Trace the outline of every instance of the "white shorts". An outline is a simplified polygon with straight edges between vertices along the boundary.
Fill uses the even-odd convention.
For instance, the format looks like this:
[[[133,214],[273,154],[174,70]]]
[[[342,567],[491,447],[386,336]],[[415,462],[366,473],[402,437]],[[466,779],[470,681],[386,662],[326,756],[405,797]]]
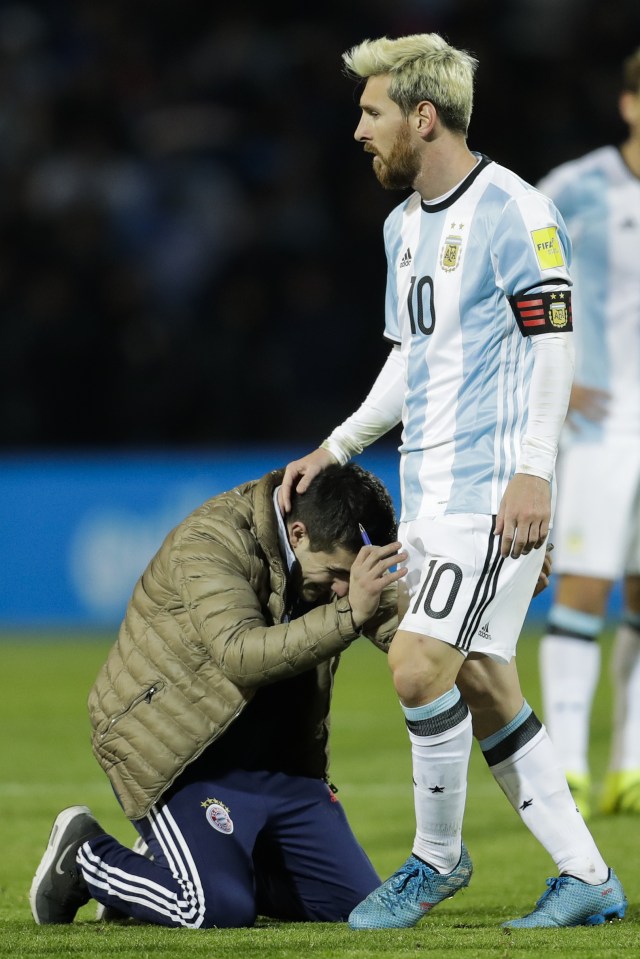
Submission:
[[[615,581],[625,573],[640,573],[640,443],[621,438],[610,438],[600,443],[576,443],[563,448],[558,461],[558,499],[554,537],[554,572],[587,576]]]
[[[514,657],[517,642],[544,560],[544,547],[516,559],[500,557],[500,539],[493,531],[495,517],[477,514],[448,514],[399,524],[398,538],[409,555],[406,564],[409,573],[400,583],[400,629],[415,632],[441,640],[455,647],[465,656],[471,652],[484,654],[500,662],[508,662]]]

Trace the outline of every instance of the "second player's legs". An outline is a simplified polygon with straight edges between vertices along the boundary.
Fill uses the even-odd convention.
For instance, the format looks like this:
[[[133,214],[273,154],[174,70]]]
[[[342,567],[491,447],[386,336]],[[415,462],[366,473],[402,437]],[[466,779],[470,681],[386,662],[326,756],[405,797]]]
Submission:
[[[539,650],[545,720],[577,801],[586,816],[590,810],[589,731],[592,703],[600,674],[600,649],[597,641],[602,630],[612,585],[626,572],[637,579],[640,568],[640,449],[625,437],[611,437],[597,443],[575,441],[563,451],[559,463],[559,497],[554,537],[557,549],[555,560],[558,582],[546,632]],[[616,705],[609,780],[618,770],[625,739],[638,739],[640,729],[628,709],[636,659],[640,653],[637,638],[640,631],[640,612],[627,592],[622,624],[616,636],[612,665],[613,692]]]
[[[590,718],[593,698],[600,674],[600,649],[598,641],[612,584],[609,579],[565,574],[559,577],[554,604],[550,614],[547,632],[541,643],[540,654],[544,717],[550,735],[558,751],[559,758],[567,774],[578,781],[589,774],[588,754]]]
[[[640,813],[640,574],[628,574],[624,584],[624,610],[622,619],[616,631],[611,658],[610,671],[613,699],[613,713],[611,747],[608,771],[605,782],[602,803],[602,810],[608,813],[621,811]],[[637,569],[638,559],[634,557],[634,564]]]

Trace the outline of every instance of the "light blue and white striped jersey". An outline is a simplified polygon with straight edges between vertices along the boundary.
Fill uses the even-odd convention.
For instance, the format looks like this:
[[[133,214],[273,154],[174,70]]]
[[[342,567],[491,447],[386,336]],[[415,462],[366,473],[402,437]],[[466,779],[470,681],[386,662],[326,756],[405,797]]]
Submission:
[[[570,244],[564,223],[550,200],[513,173],[484,157],[458,188],[439,202],[426,204],[416,192],[392,211],[385,223],[384,235],[388,267],[385,336],[402,347],[406,378],[401,455],[402,520],[453,512],[496,513],[505,488],[514,471],[520,442],[526,428],[528,392],[532,368],[531,343],[526,334],[566,327],[566,308],[560,301],[545,311],[558,319],[526,319],[539,311],[524,311],[518,322],[509,298],[548,286],[569,284]]]
[[[594,441],[606,435],[640,436],[640,180],[629,170],[616,147],[604,147],[556,168],[541,181],[539,188],[553,199],[565,219],[573,245],[574,308],[577,321],[575,383],[611,393],[607,417],[599,424],[572,413],[579,430],[565,432],[569,442]]]

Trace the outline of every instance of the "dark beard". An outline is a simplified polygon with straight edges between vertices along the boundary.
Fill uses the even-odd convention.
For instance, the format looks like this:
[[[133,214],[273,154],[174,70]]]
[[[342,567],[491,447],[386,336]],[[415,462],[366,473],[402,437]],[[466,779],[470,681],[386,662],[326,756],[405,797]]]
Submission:
[[[416,151],[411,144],[408,131],[404,130],[398,136],[386,161],[375,155],[373,162],[373,170],[382,187],[389,190],[401,190],[412,187],[420,171],[420,162]]]

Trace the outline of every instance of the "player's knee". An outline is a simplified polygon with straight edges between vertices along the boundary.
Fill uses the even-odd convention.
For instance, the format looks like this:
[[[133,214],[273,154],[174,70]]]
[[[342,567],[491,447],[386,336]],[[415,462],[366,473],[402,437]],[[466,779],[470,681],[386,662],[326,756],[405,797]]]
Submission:
[[[552,612],[554,607],[563,606],[596,616],[604,616],[608,600],[613,584],[611,580],[586,576],[581,576],[570,574],[561,574],[558,581]]]
[[[431,701],[451,689],[454,684],[459,665],[456,660],[454,667],[449,656],[442,653],[449,653],[450,648],[439,642],[413,633],[410,640],[406,640],[404,634],[401,642],[397,642],[398,633],[389,650],[388,664],[392,674],[395,689],[401,701],[408,706],[417,706]]]
[[[429,697],[430,684],[427,676],[414,672],[409,665],[404,664],[393,671],[393,681],[395,690],[398,696],[403,703],[408,706],[421,705]]]
[[[232,889],[224,891],[219,886],[215,889],[205,890],[205,902],[204,919],[199,928],[237,928],[250,927],[254,925],[257,914],[254,897],[245,890]]]
[[[441,687],[438,673],[428,659],[417,657],[389,662],[392,673],[394,688],[402,703],[408,706],[417,706],[429,702],[447,690]]]
[[[626,607],[633,613],[640,614],[640,575],[628,575],[625,580],[624,585],[624,596]]]

